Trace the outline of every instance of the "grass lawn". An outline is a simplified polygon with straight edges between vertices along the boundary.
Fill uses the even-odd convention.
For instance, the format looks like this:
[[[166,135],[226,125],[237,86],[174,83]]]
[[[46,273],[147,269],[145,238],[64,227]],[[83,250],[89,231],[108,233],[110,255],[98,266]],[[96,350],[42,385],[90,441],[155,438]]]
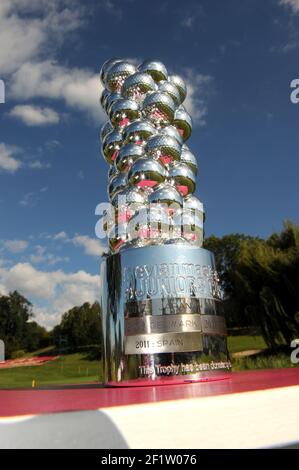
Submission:
[[[9,388],[31,388],[33,379],[38,387],[50,385],[77,384],[91,382],[99,382],[102,378],[101,373],[100,360],[89,360],[87,352],[82,352],[74,354],[61,355],[58,359],[40,366],[31,366],[6,369],[0,370],[0,389]],[[254,357],[232,358],[233,370],[263,369],[287,367],[295,367],[290,361],[289,353],[285,352],[281,352],[275,355],[270,354],[264,341],[261,336],[243,336],[232,336],[228,337],[228,346],[231,354],[238,352],[257,349],[264,350]],[[46,355],[51,354],[52,347],[29,354],[25,356]]]
[[[261,336],[232,336],[228,337],[228,346],[231,357],[233,369],[234,371],[247,370],[260,369],[283,368],[299,367],[299,364],[292,364],[290,358],[290,350],[284,346],[281,351],[275,354],[268,349],[266,344]],[[254,356],[244,357],[233,357],[233,354],[239,352],[253,350],[261,350],[262,351]]]
[[[238,352],[257,349],[263,349],[267,348],[267,346],[262,337],[263,336],[249,336],[243,335],[245,336],[229,336],[228,339],[228,348],[231,354]]]
[[[290,360],[290,356],[287,354],[279,353],[275,355],[272,355],[261,353],[262,354],[255,357],[237,358],[232,358],[233,371],[260,369],[284,368],[299,367],[299,364],[292,364]]]
[[[10,388],[31,387],[34,379],[36,382],[37,386],[84,383],[89,382],[95,382],[100,380],[100,361],[86,359],[86,353],[78,353],[61,356],[58,359],[40,366],[35,366],[19,367],[0,370],[0,388]]]

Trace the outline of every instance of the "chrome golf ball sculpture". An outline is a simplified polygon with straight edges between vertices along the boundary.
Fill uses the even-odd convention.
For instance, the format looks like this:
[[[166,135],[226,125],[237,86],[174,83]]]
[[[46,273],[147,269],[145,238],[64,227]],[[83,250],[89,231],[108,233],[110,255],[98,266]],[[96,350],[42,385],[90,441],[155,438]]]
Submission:
[[[179,76],[170,74],[161,61],[147,60],[138,66],[125,60],[114,58],[105,62],[99,75],[104,89],[100,102],[109,119],[100,130],[102,154],[108,164],[107,171],[109,176],[108,193],[110,205],[103,218],[103,227],[108,239],[109,252],[105,255],[101,264],[101,293],[104,383],[111,386],[140,386],[213,380],[229,377],[231,365],[228,357],[225,321],[221,313],[222,295],[212,253],[203,248],[205,214],[202,202],[194,195],[198,170],[197,157],[185,143],[192,133],[192,121],[184,104],[187,93],[186,82]]]

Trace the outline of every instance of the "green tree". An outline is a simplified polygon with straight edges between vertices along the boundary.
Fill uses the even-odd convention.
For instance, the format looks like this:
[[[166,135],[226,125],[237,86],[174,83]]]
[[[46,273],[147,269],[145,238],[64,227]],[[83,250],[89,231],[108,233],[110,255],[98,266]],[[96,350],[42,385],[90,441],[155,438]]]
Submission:
[[[255,240],[248,240],[243,242],[237,258],[233,275],[234,292],[236,301],[240,309],[244,311],[244,315],[260,327],[265,340],[270,347],[275,349],[282,340],[288,344],[299,335],[299,226],[287,221],[281,233],[271,235],[267,241]]]
[[[53,335],[55,343],[58,347],[66,346],[75,350],[80,347],[90,345],[101,345],[101,310],[98,301],[91,305],[92,304],[86,302],[82,306],[73,308],[63,314],[60,325],[56,326],[53,331]]]
[[[220,284],[224,294],[223,307],[228,326],[247,326],[252,324],[251,319],[244,315],[243,305],[239,305],[236,301],[237,296],[236,291],[235,277],[234,275],[239,254],[243,243],[247,240],[252,240],[255,238],[242,234],[237,233],[235,234],[229,234],[220,238],[213,235],[207,238],[204,242],[204,247],[212,252],[215,256],[216,267],[220,280]]]
[[[6,348],[6,352],[8,356],[15,350],[24,348],[27,335],[27,323],[32,317],[32,312],[31,303],[24,297],[16,291],[15,291],[6,296],[0,296],[0,337],[5,342]]]
[[[34,321],[29,321],[26,326],[26,337],[24,340],[25,349],[31,352],[49,346],[51,343],[51,336],[49,332],[43,327]]]

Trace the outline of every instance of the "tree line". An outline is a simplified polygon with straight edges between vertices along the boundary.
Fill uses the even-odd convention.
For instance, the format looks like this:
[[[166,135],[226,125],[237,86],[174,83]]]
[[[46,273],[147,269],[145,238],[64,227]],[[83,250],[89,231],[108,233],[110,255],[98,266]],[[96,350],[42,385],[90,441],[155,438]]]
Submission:
[[[85,346],[98,346],[97,353],[100,353],[101,335],[101,322],[100,305],[96,301],[94,304],[84,303],[82,306],[73,308],[63,314],[60,324],[54,327],[53,331],[48,331],[34,320],[31,303],[26,298],[16,291],[4,295],[0,295],[0,339],[4,341],[6,358],[17,357],[25,352],[31,352],[51,346],[55,346],[55,351],[62,352],[76,351]]]
[[[290,344],[291,340],[299,337],[299,226],[291,222],[285,222],[281,233],[273,233],[267,240],[242,234],[230,234],[222,237],[210,236],[205,241],[204,246],[215,254],[216,264],[223,293],[223,307],[228,326],[232,328],[247,327],[254,327],[258,328],[269,347],[275,350],[281,342]],[[98,302],[91,304],[87,302],[64,313],[59,325],[49,332],[34,321],[31,303],[17,291],[4,295],[0,295],[0,339],[5,340],[7,356],[18,350],[33,351],[54,344],[59,351],[75,351],[90,345],[97,346],[100,352],[101,340],[101,310]]]
[[[6,357],[10,357],[16,351],[34,351],[40,348],[47,347],[50,343],[50,336],[46,329],[33,320],[32,305],[26,298],[16,291],[15,291],[5,295],[0,295],[0,339],[4,341],[5,347]]]
[[[227,235],[221,238],[210,236],[205,242],[205,248],[209,249],[215,253],[216,263],[224,295],[224,300],[223,304],[228,326],[255,326],[259,328],[264,339],[269,347],[275,350],[281,342],[290,343],[292,339],[299,337],[299,226],[291,222],[285,222],[282,231],[278,233],[274,233],[266,240],[241,234]]]

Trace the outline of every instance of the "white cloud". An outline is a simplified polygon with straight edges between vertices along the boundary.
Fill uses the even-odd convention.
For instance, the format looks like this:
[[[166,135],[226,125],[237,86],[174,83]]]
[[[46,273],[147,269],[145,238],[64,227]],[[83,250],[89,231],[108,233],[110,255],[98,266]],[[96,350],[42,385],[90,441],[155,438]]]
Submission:
[[[76,0],[53,0],[49,3],[45,0],[2,0],[0,11],[0,42],[2,46],[0,53],[0,70],[8,71],[10,75],[9,95],[11,99],[26,101],[41,98],[55,100],[62,100],[66,106],[86,113],[99,123],[105,119],[104,113],[99,105],[99,99],[102,89],[98,75],[92,70],[67,67],[55,62],[55,49],[67,31],[73,31],[82,25],[85,20],[87,9],[79,7],[83,3]],[[189,87],[189,95],[186,101],[186,107],[191,113],[195,123],[204,124],[207,110],[203,96],[203,88],[207,83],[209,77],[188,70],[187,75]],[[19,106],[12,112],[29,125],[42,125],[58,122],[58,114],[39,112],[30,104],[27,108]],[[108,14],[114,14],[117,19],[121,14],[121,9],[110,0],[101,0],[98,6]],[[192,27],[194,22],[202,13],[202,8],[196,6],[189,16],[185,18],[185,26]],[[29,11],[30,15],[23,14]]]
[[[82,305],[83,303],[88,301],[93,303],[95,301],[99,299],[99,285],[100,277],[96,275],[93,276],[89,275],[89,279],[84,279],[84,276],[81,277],[82,274],[88,274],[82,271],[77,273],[78,274],[77,278],[72,279],[68,279],[64,284],[61,294],[56,298],[53,304],[52,310],[55,312],[59,312],[63,313],[71,308],[75,306]]]
[[[18,263],[8,270],[0,269],[0,277],[2,284],[4,284],[8,290],[18,290],[25,295],[42,299],[48,299],[54,296],[56,283],[63,279],[63,273],[59,271],[49,273],[36,270],[30,263]]]
[[[299,0],[280,0],[279,4],[291,8],[292,12],[295,14],[299,13]]]
[[[46,98],[64,100],[65,104],[80,111],[86,112],[98,121],[104,119],[98,101],[101,92],[98,76],[92,71],[84,69],[68,68],[57,64],[54,59],[57,48],[65,37],[66,33],[75,30],[84,24],[88,11],[79,0],[54,0],[50,2],[46,0],[1,0],[0,9],[0,68],[2,75],[9,77],[9,97],[13,99],[25,101],[34,98]],[[28,125],[43,125],[58,122],[58,117],[54,110],[37,109],[31,105],[26,108],[19,106],[13,111],[13,115],[20,118]],[[113,11],[113,4],[109,1],[101,1],[100,6],[105,8],[107,12]]]
[[[111,0],[101,0],[100,5],[100,6],[105,12],[106,13],[112,16],[113,16],[116,21],[120,21],[123,15],[123,12],[121,8],[116,3]]]
[[[187,14],[184,15],[181,24],[184,27],[188,29],[192,29],[196,25],[198,29],[199,23],[200,16],[201,18],[203,14],[203,8],[201,4],[197,3],[194,3],[196,4],[190,6],[187,10]],[[186,10],[184,8],[184,14]]]
[[[76,246],[82,246],[84,249],[85,254],[92,256],[98,257],[100,256],[104,253],[105,249],[102,245],[98,239],[94,239],[87,236],[82,235],[78,235],[69,240],[71,242]]]
[[[20,152],[18,148],[14,146],[10,146],[3,143],[0,143],[0,172],[2,171],[6,171],[12,173],[16,171],[20,168],[22,164],[20,160],[16,159],[15,155]]]
[[[298,49],[299,45],[299,41],[295,40],[278,46],[273,46],[270,48],[270,52],[287,54],[288,53],[293,51],[294,50]]]
[[[52,167],[51,163],[47,162],[43,162],[39,160],[33,160],[28,163],[28,167],[32,169],[48,169]]]
[[[55,240],[64,240],[68,238],[67,234],[65,233],[67,232],[62,231],[56,234],[52,237],[54,241]]]
[[[31,253],[29,260],[30,258],[31,263],[36,264],[42,264],[40,263],[46,264],[50,266],[56,265],[58,263],[64,262],[68,262],[70,258],[66,257],[57,256],[53,254],[48,252],[46,247],[39,245],[35,246],[35,251],[32,255]]]
[[[39,201],[41,197],[41,194],[47,191],[48,187],[44,187],[39,190],[40,191],[35,191],[29,192],[23,195],[22,199],[19,202],[19,204],[25,207],[34,207]]]
[[[41,62],[29,62],[24,64],[13,74],[10,89],[10,94],[16,99],[26,100],[36,98],[46,98],[64,100],[65,104],[75,109],[86,112],[92,116],[97,122],[104,119],[104,115],[99,104],[99,99],[102,88],[98,76],[91,71],[83,69],[69,69],[59,65],[53,61],[48,60]]]
[[[24,240],[5,240],[3,244],[6,249],[12,253],[20,253],[26,250],[28,246],[28,242]]]
[[[20,119],[23,123],[29,126],[43,126],[47,125],[58,124],[60,120],[58,113],[52,109],[47,107],[41,107],[29,105],[17,105],[10,111],[9,116]]]
[[[79,7],[79,3],[74,0],[51,0],[51,2],[44,0],[1,0],[0,11],[0,69],[2,74],[10,73],[16,70],[25,62],[30,60],[47,51],[50,47],[54,47],[59,43],[66,31],[71,31],[79,27],[83,23],[82,15],[83,9]]]
[[[185,79],[187,87],[187,96],[185,102],[183,103],[185,107],[191,116],[195,124],[202,126],[206,124],[207,107],[206,102],[206,98],[211,86],[213,82],[213,78],[211,76],[198,73],[190,68],[185,70],[183,74],[183,78]]]
[[[10,268],[6,268],[0,267],[0,292],[7,292],[15,289],[27,297],[37,305],[34,309],[37,321],[48,327],[53,326],[58,323],[62,314],[67,310],[86,301],[93,302],[98,299],[99,285],[99,276],[90,274],[84,271],[80,271],[73,273],[67,273],[61,270],[53,271],[46,271],[38,270],[29,263],[19,263]]]
[[[287,25],[287,30],[288,36],[287,40],[279,44],[270,47],[270,52],[274,53],[285,54],[291,53],[299,48],[299,38],[298,29],[295,23],[296,23],[293,17],[299,13],[299,0],[281,0],[277,3],[283,7],[286,7],[288,11],[292,16],[289,19]],[[280,24],[277,20],[275,24]]]

